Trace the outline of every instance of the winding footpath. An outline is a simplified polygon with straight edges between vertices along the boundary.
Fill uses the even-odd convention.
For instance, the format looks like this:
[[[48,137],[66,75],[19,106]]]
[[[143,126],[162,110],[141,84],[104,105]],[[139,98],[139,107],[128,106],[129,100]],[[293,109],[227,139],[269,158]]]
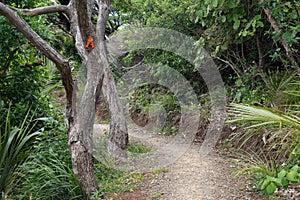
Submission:
[[[198,153],[199,145],[194,144],[183,156],[170,166],[167,172],[156,175],[147,185],[143,185],[148,188],[147,195],[149,199],[166,200],[185,200],[189,199],[194,200],[217,200],[221,199],[228,200],[235,200],[260,199],[253,196],[255,195],[250,192],[246,192],[246,184],[239,179],[232,179],[233,175],[230,172],[234,166],[227,160],[222,158],[214,153],[212,153],[204,158],[201,159]]]

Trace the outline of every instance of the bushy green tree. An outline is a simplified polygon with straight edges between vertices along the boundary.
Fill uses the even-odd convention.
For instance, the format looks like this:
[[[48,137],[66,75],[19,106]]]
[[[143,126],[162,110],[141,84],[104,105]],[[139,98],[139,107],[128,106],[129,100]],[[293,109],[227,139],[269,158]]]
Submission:
[[[20,124],[31,106],[31,113],[38,117],[46,116],[49,111],[49,97],[42,94],[42,91],[49,78],[49,70],[46,64],[45,57],[38,51],[14,28],[8,25],[7,20],[2,16],[0,16],[0,27],[1,31],[0,40],[0,90],[0,109],[3,114],[1,117],[5,118],[9,106],[11,103],[11,120],[12,126]],[[34,29],[46,38],[51,37],[51,24],[42,26],[44,25],[40,22],[48,20],[44,17],[40,16],[32,19],[27,17],[28,22],[34,27]],[[20,8],[24,8],[35,5],[43,5],[42,1],[9,1],[9,3]],[[37,125],[37,129],[42,126]]]
[[[185,1],[181,0],[171,1],[172,0],[160,1],[125,0],[127,1],[114,1],[115,7],[118,11],[123,23],[141,26],[155,26],[173,29],[193,37],[198,41],[198,45],[202,46],[211,52],[219,66],[223,66],[221,71],[226,80],[231,75],[237,77],[249,72],[250,67],[255,68],[259,73],[267,70],[280,68],[286,70],[299,70],[299,28],[300,24],[299,11],[300,6],[298,1],[291,1],[283,2],[275,0],[261,0],[251,1],[229,0],[205,0],[195,1],[189,0]],[[164,54],[156,59],[158,60],[165,55]],[[158,57],[156,53],[153,57]]]

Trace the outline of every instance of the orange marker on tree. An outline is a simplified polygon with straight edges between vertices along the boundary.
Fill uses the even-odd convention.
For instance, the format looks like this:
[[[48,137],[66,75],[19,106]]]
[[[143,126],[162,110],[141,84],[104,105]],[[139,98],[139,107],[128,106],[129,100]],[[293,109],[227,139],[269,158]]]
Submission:
[[[92,48],[93,50],[94,46],[95,48],[93,40],[91,36],[88,36],[88,40],[87,40],[85,48],[89,49]]]

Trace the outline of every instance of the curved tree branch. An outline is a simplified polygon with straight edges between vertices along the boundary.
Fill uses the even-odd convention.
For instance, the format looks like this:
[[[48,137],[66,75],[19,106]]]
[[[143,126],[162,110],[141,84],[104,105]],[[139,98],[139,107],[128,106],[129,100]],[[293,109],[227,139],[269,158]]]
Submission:
[[[24,15],[30,15],[35,16],[43,14],[47,14],[51,13],[62,12],[67,13],[65,14],[69,15],[69,10],[68,6],[64,5],[52,5],[54,6],[49,6],[36,8],[32,9],[19,9],[14,7],[10,7],[13,11],[17,11]]]

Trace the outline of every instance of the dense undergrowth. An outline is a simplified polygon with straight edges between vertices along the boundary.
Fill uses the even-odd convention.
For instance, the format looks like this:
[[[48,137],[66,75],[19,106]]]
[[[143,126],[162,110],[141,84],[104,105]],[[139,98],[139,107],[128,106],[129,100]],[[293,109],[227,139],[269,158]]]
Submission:
[[[71,159],[67,142],[67,135],[64,128],[61,117],[56,118],[50,117],[45,119],[52,129],[48,130],[43,129],[30,133],[29,128],[17,127],[6,132],[8,136],[14,135],[16,130],[22,131],[22,135],[29,137],[30,141],[17,141],[24,142],[23,146],[16,144],[10,147],[9,152],[16,154],[14,157],[8,155],[3,162],[0,163],[1,171],[1,178],[4,178],[5,169],[7,164],[11,162],[9,175],[6,179],[5,183],[0,184],[7,199],[28,199],[29,197],[35,199],[88,199],[80,187],[73,173],[72,168]],[[136,188],[138,183],[143,179],[142,175],[138,173],[124,172],[116,170],[113,167],[95,160],[95,172],[100,189],[94,195],[94,197],[103,196],[108,193],[132,191]],[[139,144],[131,143],[128,148],[128,151],[136,155],[150,150]],[[1,146],[2,153],[7,147]],[[19,148],[17,151],[11,148]],[[23,126],[27,126],[24,122]]]
[[[276,71],[265,76],[260,84],[264,84],[264,87],[258,84],[258,88],[265,88],[261,93],[261,103],[257,103],[257,94],[253,102],[247,100],[242,102],[244,104],[238,104],[232,103],[229,108],[229,122],[233,123],[237,128],[231,136],[231,144],[238,144],[234,146],[241,150],[240,155],[242,157],[243,165],[237,175],[243,174],[248,176],[253,179],[257,189],[263,191],[268,194],[273,194],[278,188],[288,189],[290,185],[299,184],[300,180],[300,164],[299,160],[300,154],[300,122],[299,103],[300,97],[299,88],[300,82],[299,75],[292,73],[289,74],[284,72]],[[247,95],[251,96],[251,93]]]

